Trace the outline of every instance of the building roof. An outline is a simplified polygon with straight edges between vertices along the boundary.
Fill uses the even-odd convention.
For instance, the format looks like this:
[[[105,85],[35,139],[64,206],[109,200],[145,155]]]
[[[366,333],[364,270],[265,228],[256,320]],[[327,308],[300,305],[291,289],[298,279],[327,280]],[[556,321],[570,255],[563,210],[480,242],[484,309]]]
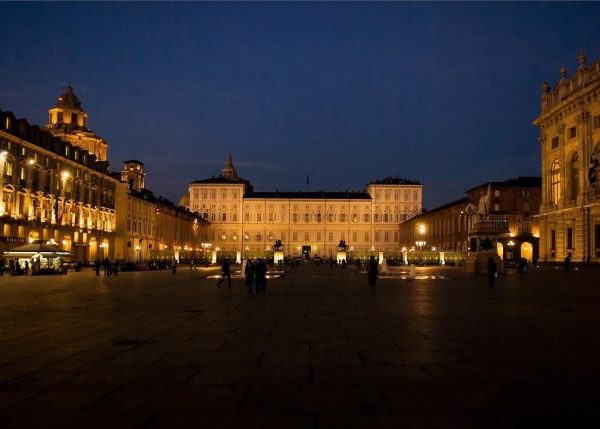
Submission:
[[[124,161],[124,164],[132,163],[136,163],[142,165],[144,165],[144,163],[138,160],[132,159],[130,160],[128,160]]]
[[[80,100],[78,98],[74,93],[72,86],[69,84],[66,88],[64,93],[58,97],[55,107],[58,108],[68,109],[75,110],[83,111]]]
[[[417,181],[411,180],[405,178],[401,178],[397,176],[389,176],[384,178],[371,181],[370,184],[377,185],[421,185],[421,183]]]
[[[193,181],[192,180],[191,184],[243,184],[250,185],[249,180],[244,179],[237,177],[226,177],[220,176],[218,177],[214,177]]]
[[[321,191],[307,192],[297,191],[299,192],[252,192],[254,191],[245,193],[244,198],[260,198],[269,199],[273,198],[290,199],[371,199],[370,195],[365,192],[350,192],[346,191],[330,192]]]
[[[420,214],[410,219],[410,221],[438,212],[442,211],[455,206],[466,206],[469,201],[468,196],[463,198],[459,199],[434,208],[430,210],[425,210]]]
[[[486,182],[465,191],[467,193],[474,190],[491,185],[491,187],[502,187],[525,188],[541,188],[541,177],[537,176],[519,176],[519,177],[511,179],[501,182],[494,181],[490,182]]]

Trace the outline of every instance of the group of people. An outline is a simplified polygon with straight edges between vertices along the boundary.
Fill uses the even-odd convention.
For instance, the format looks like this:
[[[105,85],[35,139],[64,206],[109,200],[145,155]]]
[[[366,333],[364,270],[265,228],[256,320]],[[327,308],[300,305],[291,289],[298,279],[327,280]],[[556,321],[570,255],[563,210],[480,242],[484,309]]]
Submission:
[[[118,275],[119,269],[119,262],[120,261],[116,260],[112,263],[108,258],[104,258],[102,262],[98,258],[94,263],[94,267],[96,275],[99,276],[102,269],[105,276],[112,275]]]
[[[267,265],[265,260],[261,258],[254,260],[247,260],[246,262],[244,274],[244,283],[247,288],[247,293],[252,295],[254,286],[257,295],[266,293],[267,277],[266,279],[267,271]],[[227,280],[228,284],[228,288],[232,288],[231,275],[231,262],[226,258],[221,267],[221,277],[215,286],[220,287],[223,281]]]

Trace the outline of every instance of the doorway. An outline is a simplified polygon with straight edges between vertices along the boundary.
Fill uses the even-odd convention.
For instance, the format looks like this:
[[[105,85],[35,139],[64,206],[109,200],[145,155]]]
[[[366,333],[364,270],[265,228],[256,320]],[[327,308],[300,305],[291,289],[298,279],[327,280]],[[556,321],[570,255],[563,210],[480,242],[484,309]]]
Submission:
[[[527,259],[527,261],[532,262],[533,254],[533,246],[531,243],[527,242],[523,242],[521,245],[521,257],[523,257]]]
[[[308,259],[310,258],[311,246],[305,245],[303,246],[302,247],[302,255],[304,259]]]

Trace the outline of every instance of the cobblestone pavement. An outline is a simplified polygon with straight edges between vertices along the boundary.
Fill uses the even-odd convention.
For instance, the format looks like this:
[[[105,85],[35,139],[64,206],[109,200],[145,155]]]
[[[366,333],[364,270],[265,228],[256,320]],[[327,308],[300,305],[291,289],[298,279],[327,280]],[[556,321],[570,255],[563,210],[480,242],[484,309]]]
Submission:
[[[285,279],[270,280],[266,296],[247,296],[239,279],[231,290],[193,271],[123,273],[107,279],[85,272],[53,277],[0,277],[0,427],[68,427],[153,428],[189,426],[230,428],[467,427],[599,427],[600,341],[600,271],[582,270],[568,274],[551,269],[501,277],[494,291],[488,288],[484,277],[464,277],[458,268],[442,270],[449,280],[379,280],[375,294],[369,293],[364,276],[350,269],[304,266],[291,271]],[[419,269],[419,274],[440,274],[441,269]]]

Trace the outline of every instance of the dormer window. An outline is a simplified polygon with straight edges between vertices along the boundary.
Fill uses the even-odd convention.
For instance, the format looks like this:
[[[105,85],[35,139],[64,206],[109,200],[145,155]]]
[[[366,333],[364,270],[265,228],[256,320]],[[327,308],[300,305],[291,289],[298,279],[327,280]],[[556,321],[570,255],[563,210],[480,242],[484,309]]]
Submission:
[[[76,113],[72,113],[71,116],[71,123],[76,124],[77,124],[77,115]]]

